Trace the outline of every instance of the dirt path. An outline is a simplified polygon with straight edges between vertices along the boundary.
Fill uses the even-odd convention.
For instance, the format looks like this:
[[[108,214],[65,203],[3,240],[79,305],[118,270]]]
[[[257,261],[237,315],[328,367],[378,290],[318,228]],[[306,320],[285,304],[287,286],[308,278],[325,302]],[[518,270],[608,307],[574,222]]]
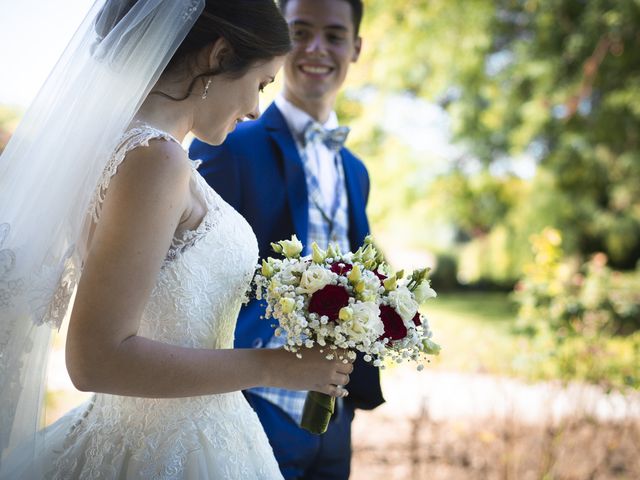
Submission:
[[[607,394],[594,387],[576,384],[564,388],[556,383],[527,384],[516,380],[492,376],[428,371],[418,372],[408,366],[383,373],[382,381],[387,403],[372,412],[358,411],[353,428],[354,461],[351,480],[441,480],[488,480],[538,480],[551,477],[555,480],[624,479],[640,479],[640,394],[627,395]]]
[[[513,379],[488,375],[433,371],[418,372],[411,366],[403,366],[382,372],[383,389],[387,402],[377,410],[379,415],[393,415],[399,411],[413,418],[425,406],[434,420],[515,416],[522,422],[534,424],[551,417],[556,421],[577,415],[588,416],[601,421],[613,421],[631,418],[640,418],[640,393],[625,396],[619,393],[608,394],[597,387],[575,383],[565,387],[558,382],[549,382],[529,384]]]

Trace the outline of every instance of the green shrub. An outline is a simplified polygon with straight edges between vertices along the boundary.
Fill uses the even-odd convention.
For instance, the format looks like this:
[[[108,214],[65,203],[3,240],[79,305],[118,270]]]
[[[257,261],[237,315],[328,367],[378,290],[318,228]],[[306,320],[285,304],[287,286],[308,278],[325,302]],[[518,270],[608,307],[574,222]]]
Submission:
[[[533,349],[538,352],[537,361],[532,363],[533,375],[565,379],[578,379],[601,384],[607,388],[640,387],[640,272],[624,273],[612,271],[607,265],[607,257],[602,253],[597,253],[584,263],[575,258],[565,258],[562,249],[562,238],[557,230],[547,228],[540,234],[532,237],[534,261],[526,266],[524,276],[516,287],[514,298],[520,304],[516,330],[531,337]]]
[[[520,274],[518,259],[513,253],[512,243],[513,237],[506,226],[498,225],[488,234],[482,237],[478,237],[464,244],[460,248],[459,269],[458,276],[461,283],[472,286],[484,286],[488,288],[497,288],[509,291],[516,282]]]

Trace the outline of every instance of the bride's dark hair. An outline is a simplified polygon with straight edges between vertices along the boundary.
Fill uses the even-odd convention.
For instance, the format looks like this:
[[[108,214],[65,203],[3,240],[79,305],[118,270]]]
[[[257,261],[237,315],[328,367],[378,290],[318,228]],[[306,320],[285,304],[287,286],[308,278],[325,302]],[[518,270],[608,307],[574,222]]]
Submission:
[[[167,65],[165,72],[173,72],[182,69],[192,72],[196,70],[195,59],[197,53],[221,37],[227,41],[230,50],[221,63],[219,68],[199,73],[194,77],[185,95],[179,99],[160,92],[154,92],[175,100],[184,100],[191,94],[197,81],[204,78],[222,74],[231,78],[239,78],[255,64],[261,61],[268,61],[275,57],[287,54],[292,47],[288,27],[278,8],[273,0],[206,0],[203,11]],[[109,33],[105,25],[115,25],[114,19],[104,19],[100,14],[96,21],[96,30],[99,36],[104,37]],[[136,4],[136,0],[125,1],[121,0],[117,12],[120,19]]]

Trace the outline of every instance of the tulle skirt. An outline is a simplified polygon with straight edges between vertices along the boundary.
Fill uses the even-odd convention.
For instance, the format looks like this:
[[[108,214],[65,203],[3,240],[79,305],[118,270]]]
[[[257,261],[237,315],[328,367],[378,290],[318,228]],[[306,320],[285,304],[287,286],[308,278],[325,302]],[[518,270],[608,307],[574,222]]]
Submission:
[[[70,412],[40,433],[44,446],[35,466],[24,460],[30,456],[30,448],[15,449],[7,460],[7,478],[18,479],[136,479],[282,479],[276,460],[259,420],[240,392],[227,394],[179,399],[148,399],[97,394],[89,401]]]

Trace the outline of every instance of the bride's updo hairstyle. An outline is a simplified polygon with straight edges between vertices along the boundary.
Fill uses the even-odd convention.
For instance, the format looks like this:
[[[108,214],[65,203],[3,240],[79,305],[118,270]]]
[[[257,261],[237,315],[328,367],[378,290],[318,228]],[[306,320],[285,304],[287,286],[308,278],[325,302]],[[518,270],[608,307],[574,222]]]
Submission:
[[[160,92],[154,92],[178,101],[186,99],[192,92],[197,80],[217,75],[224,75],[229,78],[239,78],[257,63],[287,54],[292,47],[287,24],[273,0],[206,0],[203,11],[169,62],[164,73],[190,75],[194,76],[185,95],[179,99]],[[110,8],[105,7],[96,20],[95,29],[99,37],[105,38],[113,26],[135,6],[137,0],[109,0]],[[227,42],[232,50],[222,59],[220,67],[199,73],[196,61],[197,54],[205,47],[211,45],[222,36]],[[115,14],[118,18],[104,18]],[[102,14],[109,10],[109,14]],[[115,9],[113,3],[117,4]]]

